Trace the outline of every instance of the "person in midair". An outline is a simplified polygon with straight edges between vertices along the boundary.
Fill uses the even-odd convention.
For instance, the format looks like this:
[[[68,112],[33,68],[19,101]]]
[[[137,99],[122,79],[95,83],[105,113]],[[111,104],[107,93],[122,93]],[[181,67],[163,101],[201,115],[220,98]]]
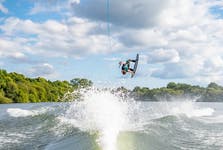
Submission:
[[[120,61],[119,64],[121,67],[121,71],[123,75],[126,75],[126,73],[132,73],[130,74],[134,75],[134,71],[131,67],[130,69],[130,62],[134,62],[135,64],[136,60],[133,60],[129,59],[125,62]]]

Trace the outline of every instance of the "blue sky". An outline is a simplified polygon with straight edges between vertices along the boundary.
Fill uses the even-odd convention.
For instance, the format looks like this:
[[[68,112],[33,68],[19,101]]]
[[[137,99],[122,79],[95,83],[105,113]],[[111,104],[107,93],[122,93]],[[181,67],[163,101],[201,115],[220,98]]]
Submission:
[[[96,86],[105,87],[110,87],[125,86],[131,88],[138,86],[144,86],[153,88],[165,86],[169,82],[177,82],[205,86],[211,82],[215,82],[223,86],[223,1],[217,0],[179,0],[129,0],[125,1],[115,0],[35,0],[22,0],[18,1],[14,0],[0,0],[0,68],[5,69],[9,72],[18,72],[24,74],[29,77],[36,77],[40,76],[52,80],[70,80],[77,77],[90,79],[94,82]],[[141,54],[138,69],[135,77],[130,79],[130,75],[122,76],[118,64],[119,61],[124,61],[130,58],[134,58],[137,53]],[[109,23],[107,13],[107,1],[110,5],[109,16]],[[110,37],[107,29],[108,23],[110,28]]]

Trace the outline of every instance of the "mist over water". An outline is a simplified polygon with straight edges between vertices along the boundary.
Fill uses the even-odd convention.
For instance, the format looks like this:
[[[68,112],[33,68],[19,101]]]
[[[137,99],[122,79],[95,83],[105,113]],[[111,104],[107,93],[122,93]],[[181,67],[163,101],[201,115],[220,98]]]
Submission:
[[[103,150],[116,150],[116,143],[119,132],[123,130],[126,125],[128,121],[127,115],[128,107],[126,102],[121,101],[121,98],[113,94],[109,91],[103,91],[91,90],[84,94],[84,101],[79,102],[71,104],[70,108],[66,112],[66,114],[62,117],[60,117],[61,121],[64,121],[72,124],[80,129],[80,130],[92,132],[97,132],[97,141],[100,146]]]
[[[130,98],[123,96],[123,94],[108,90],[91,89],[89,90],[83,90],[80,101],[65,103],[50,103],[28,104],[22,104],[0,105],[0,149],[32,149],[55,150],[63,149],[72,150],[72,149],[79,150],[146,150],[150,149],[154,150],[165,149],[175,150],[184,149],[223,149],[223,103],[197,103],[192,100],[186,100],[182,102],[137,102]]]

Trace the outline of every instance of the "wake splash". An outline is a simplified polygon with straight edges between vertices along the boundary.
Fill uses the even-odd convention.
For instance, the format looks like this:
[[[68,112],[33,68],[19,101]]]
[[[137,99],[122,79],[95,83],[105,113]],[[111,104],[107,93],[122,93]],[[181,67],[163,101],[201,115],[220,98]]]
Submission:
[[[172,114],[177,116],[178,115],[182,115],[182,114],[187,116],[188,118],[195,117],[199,117],[212,116],[214,112],[214,109],[210,108],[201,108],[196,106],[195,103],[197,102],[188,101],[186,102],[182,102],[172,108],[171,111]]]
[[[81,91],[82,96],[79,101],[62,103],[52,103],[12,105],[5,106],[0,110],[3,114],[0,120],[0,149],[33,149],[56,150],[65,149],[70,150],[74,149],[81,150],[85,149],[90,150],[126,150],[171,149],[218,149],[223,148],[222,108],[223,104],[203,103],[197,103],[192,100],[185,99],[179,102],[143,102],[135,101],[128,97],[124,93],[111,90],[106,90],[91,89]]]
[[[198,106],[196,102],[191,101],[175,102],[160,102],[154,103],[148,102],[137,102],[130,98],[123,96],[123,93],[118,93],[113,91],[107,90],[90,89],[81,91],[82,96],[80,101],[71,102],[68,108],[64,114],[57,117],[62,124],[68,124],[84,132],[90,133],[92,135],[96,135],[96,139],[94,140],[102,150],[111,150],[126,149],[143,149],[140,144],[132,145],[135,142],[130,140],[132,136],[146,135],[148,142],[155,138],[156,144],[160,146],[162,150],[164,148],[166,143],[162,143],[162,140],[167,140],[168,135],[165,134],[176,133],[174,125],[183,130],[178,133],[184,132],[184,128],[185,124],[188,124],[188,129],[185,129],[187,131],[192,127],[188,122],[188,118],[192,118],[196,120],[202,117],[210,117],[214,114],[214,109],[207,107]],[[148,144],[145,149],[149,148]],[[154,145],[154,142],[149,144]],[[178,137],[176,139],[172,139],[177,141]],[[130,144],[130,147],[126,146]],[[170,133],[166,131],[171,131]]]
[[[96,133],[98,138],[97,137],[97,142],[103,150],[116,150],[116,144],[117,138],[119,134],[124,128],[128,123],[128,114],[129,106],[127,102],[123,101],[123,97],[114,94],[110,91],[106,90],[90,90],[84,91],[82,93],[84,101],[77,102],[73,102],[70,107],[66,112],[65,116],[58,118],[63,122],[69,123],[83,131],[87,131],[94,134]]]
[[[10,116],[15,117],[24,117],[33,116],[38,114],[38,112],[34,111],[26,110],[18,108],[11,108],[7,109],[7,112]]]
[[[46,107],[36,110],[29,110],[18,108],[9,108],[6,110],[8,114],[12,117],[26,117],[33,116],[31,117],[38,115],[40,115],[46,113],[51,110],[51,108]]]

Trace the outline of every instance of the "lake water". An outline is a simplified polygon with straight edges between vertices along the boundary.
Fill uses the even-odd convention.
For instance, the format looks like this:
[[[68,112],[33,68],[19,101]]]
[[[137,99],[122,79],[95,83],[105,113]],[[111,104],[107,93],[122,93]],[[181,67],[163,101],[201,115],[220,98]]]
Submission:
[[[79,102],[59,103],[18,104],[14,104],[0,105],[0,150],[15,150],[71,150],[194,150],[218,150],[223,149],[223,103],[199,103],[192,100],[186,100],[179,102],[136,102],[131,99],[124,99],[107,91],[91,91],[85,93],[84,100]]]

